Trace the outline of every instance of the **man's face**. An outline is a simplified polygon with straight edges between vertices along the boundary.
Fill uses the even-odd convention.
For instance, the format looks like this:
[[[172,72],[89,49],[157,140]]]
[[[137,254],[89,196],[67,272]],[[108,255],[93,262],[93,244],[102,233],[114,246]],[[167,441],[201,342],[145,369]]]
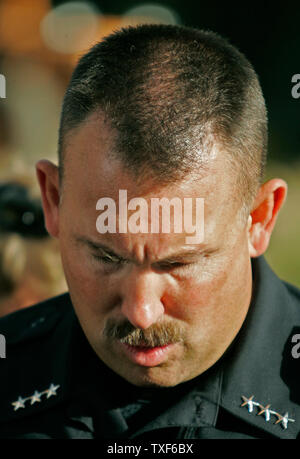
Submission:
[[[188,177],[184,181],[161,187],[150,178],[138,186],[133,176],[123,167],[121,162],[109,156],[112,146],[110,129],[94,114],[72,134],[66,149],[65,177],[63,198],[59,210],[59,238],[64,269],[72,301],[79,320],[90,344],[101,360],[117,373],[133,384],[141,386],[173,386],[201,374],[218,360],[235,337],[245,318],[251,298],[251,267],[249,254],[247,224],[240,222],[237,216],[238,204],[233,197],[234,189],[227,167],[219,152],[211,159],[207,170],[195,181]],[[96,208],[97,201],[103,197],[112,198],[118,207],[120,190],[127,190],[128,203],[134,197],[143,197],[149,205],[152,197],[171,199],[175,197],[204,198],[204,240],[200,245],[186,244],[186,233],[112,233],[100,234],[96,228],[96,220],[100,213]],[[128,335],[130,326],[145,333]]]

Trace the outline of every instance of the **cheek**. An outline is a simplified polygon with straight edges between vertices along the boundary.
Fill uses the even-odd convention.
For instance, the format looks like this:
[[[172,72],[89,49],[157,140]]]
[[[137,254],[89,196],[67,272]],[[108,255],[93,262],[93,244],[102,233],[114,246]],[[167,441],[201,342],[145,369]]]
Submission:
[[[101,279],[98,278],[87,256],[83,254],[80,250],[76,249],[70,245],[61,245],[61,251],[62,261],[66,277],[70,292],[74,295],[75,293],[78,298],[82,298],[86,300],[89,298],[93,298],[98,295],[101,289]]]
[[[228,282],[228,273],[222,269],[213,276],[202,281],[188,281],[185,286],[186,292],[186,298],[187,308],[192,318],[201,316],[202,314],[206,316],[212,314],[215,308],[219,305],[223,298],[226,291],[226,287]]]
[[[69,290],[73,303],[80,316],[90,316],[92,320],[99,318],[112,310],[119,302],[118,292],[116,283],[111,279],[104,275],[90,257],[82,250],[72,247],[72,245],[67,243],[66,245],[61,244],[61,249],[62,261]]]
[[[226,314],[226,310],[229,314],[233,302],[236,302],[237,296],[241,293],[244,280],[246,273],[242,266],[236,260],[234,263],[230,256],[227,260],[223,259],[218,262],[212,264],[211,269],[204,270],[199,269],[199,273],[189,278],[178,280],[176,291],[169,291],[164,297],[165,303],[171,311],[173,305],[172,315],[189,323],[192,325],[196,323],[207,324],[213,320],[217,321]]]

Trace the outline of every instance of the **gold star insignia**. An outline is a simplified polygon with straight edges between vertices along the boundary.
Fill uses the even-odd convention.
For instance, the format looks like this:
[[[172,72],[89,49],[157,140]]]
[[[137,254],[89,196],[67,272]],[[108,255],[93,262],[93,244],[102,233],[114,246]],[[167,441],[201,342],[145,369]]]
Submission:
[[[58,395],[57,394],[56,392],[57,390],[60,386],[61,385],[56,385],[56,386],[53,384],[51,384],[49,388],[50,389],[48,389],[44,392],[47,393],[46,399],[47,397],[47,399],[51,397],[52,396]]]
[[[33,395],[29,398],[31,398],[31,405],[32,405],[37,402],[41,402],[41,395],[43,394],[39,393],[41,392],[35,391]]]
[[[282,423],[282,427],[285,429],[287,429],[288,424],[289,420],[291,422],[295,422],[295,420],[288,418],[288,413],[286,412],[283,416],[278,413],[276,413],[276,415],[278,418],[278,419],[275,423],[275,424]]]
[[[259,406],[261,409],[261,411],[257,414],[260,415],[264,413],[265,413],[265,420],[268,421],[270,420],[270,409],[269,409],[271,405],[269,404],[264,407],[264,406],[260,404]]]
[[[23,398],[19,396],[18,400],[14,402],[12,402],[12,404],[14,407],[14,411],[15,411],[21,408],[25,408],[25,403],[26,399],[23,399]]]
[[[252,401],[254,396],[253,394],[252,396],[248,398],[244,396],[242,396],[242,398],[244,401],[245,402],[240,405],[243,406],[247,405],[248,407],[248,411],[251,412],[253,411],[253,404],[254,402]]]
[[[55,396],[57,395],[57,391],[60,386],[61,385],[54,385],[52,382],[49,388],[45,390],[40,392],[40,391],[35,390],[34,394],[25,398],[19,397],[17,401],[11,403],[14,408],[14,412],[21,408],[26,408],[25,403],[26,401],[30,401],[30,405],[32,405],[43,400],[40,398],[44,395],[46,395],[46,399],[50,398],[51,396]]]
[[[277,417],[277,421],[274,423],[277,424],[281,423],[281,425],[283,429],[287,429],[288,425],[288,422],[295,422],[295,420],[288,417],[288,412],[287,412],[283,415],[280,414],[270,409],[271,404],[269,404],[265,406],[260,403],[256,402],[253,398],[253,394],[252,396],[248,398],[244,396],[242,396],[243,402],[241,405],[242,407],[247,405],[249,413],[253,412],[254,406],[255,406],[259,407],[260,411],[256,414],[259,415],[265,414],[264,415],[266,421],[270,421],[271,415],[275,415]]]

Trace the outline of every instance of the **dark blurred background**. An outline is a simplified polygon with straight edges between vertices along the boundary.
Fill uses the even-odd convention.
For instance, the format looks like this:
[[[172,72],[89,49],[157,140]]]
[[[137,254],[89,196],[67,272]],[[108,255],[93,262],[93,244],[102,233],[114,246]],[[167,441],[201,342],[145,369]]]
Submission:
[[[177,23],[215,31],[226,37],[248,57],[259,75],[269,114],[269,161],[266,178],[280,176],[288,182],[289,190],[288,199],[279,217],[266,257],[275,271],[283,278],[300,286],[300,247],[299,240],[300,218],[300,98],[292,97],[292,76],[300,73],[300,4],[285,2],[236,2],[177,0],[167,0],[148,2],[133,0],[62,1],[58,0],[0,0],[0,73],[6,78],[5,97],[0,98],[0,183],[11,181],[24,184],[34,200],[39,197],[34,167],[35,162],[42,157],[57,161],[56,154],[57,133],[62,97],[72,70],[79,56],[93,44],[109,33],[125,25],[147,22]],[[50,287],[38,295],[46,297],[65,289],[59,256],[55,256],[48,265],[49,282],[45,274],[43,281]],[[0,259],[10,260],[8,255],[0,252]],[[36,254],[46,251],[38,248],[41,241],[37,241]],[[0,235],[6,241],[2,245],[7,248],[7,234]],[[31,268],[27,267],[27,274],[31,275]]]

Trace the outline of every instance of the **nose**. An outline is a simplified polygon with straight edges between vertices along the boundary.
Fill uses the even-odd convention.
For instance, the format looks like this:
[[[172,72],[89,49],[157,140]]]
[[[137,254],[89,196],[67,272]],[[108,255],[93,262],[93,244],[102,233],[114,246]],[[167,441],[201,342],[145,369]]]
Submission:
[[[122,287],[122,313],[134,326],[142,329],[146,329],[158,321],[160,317],[164,314],[164,306],[162,302],[163,290],[163,282],[158,273],[146,272],[138,273],[137,270],[133,270],[128,276]]]

